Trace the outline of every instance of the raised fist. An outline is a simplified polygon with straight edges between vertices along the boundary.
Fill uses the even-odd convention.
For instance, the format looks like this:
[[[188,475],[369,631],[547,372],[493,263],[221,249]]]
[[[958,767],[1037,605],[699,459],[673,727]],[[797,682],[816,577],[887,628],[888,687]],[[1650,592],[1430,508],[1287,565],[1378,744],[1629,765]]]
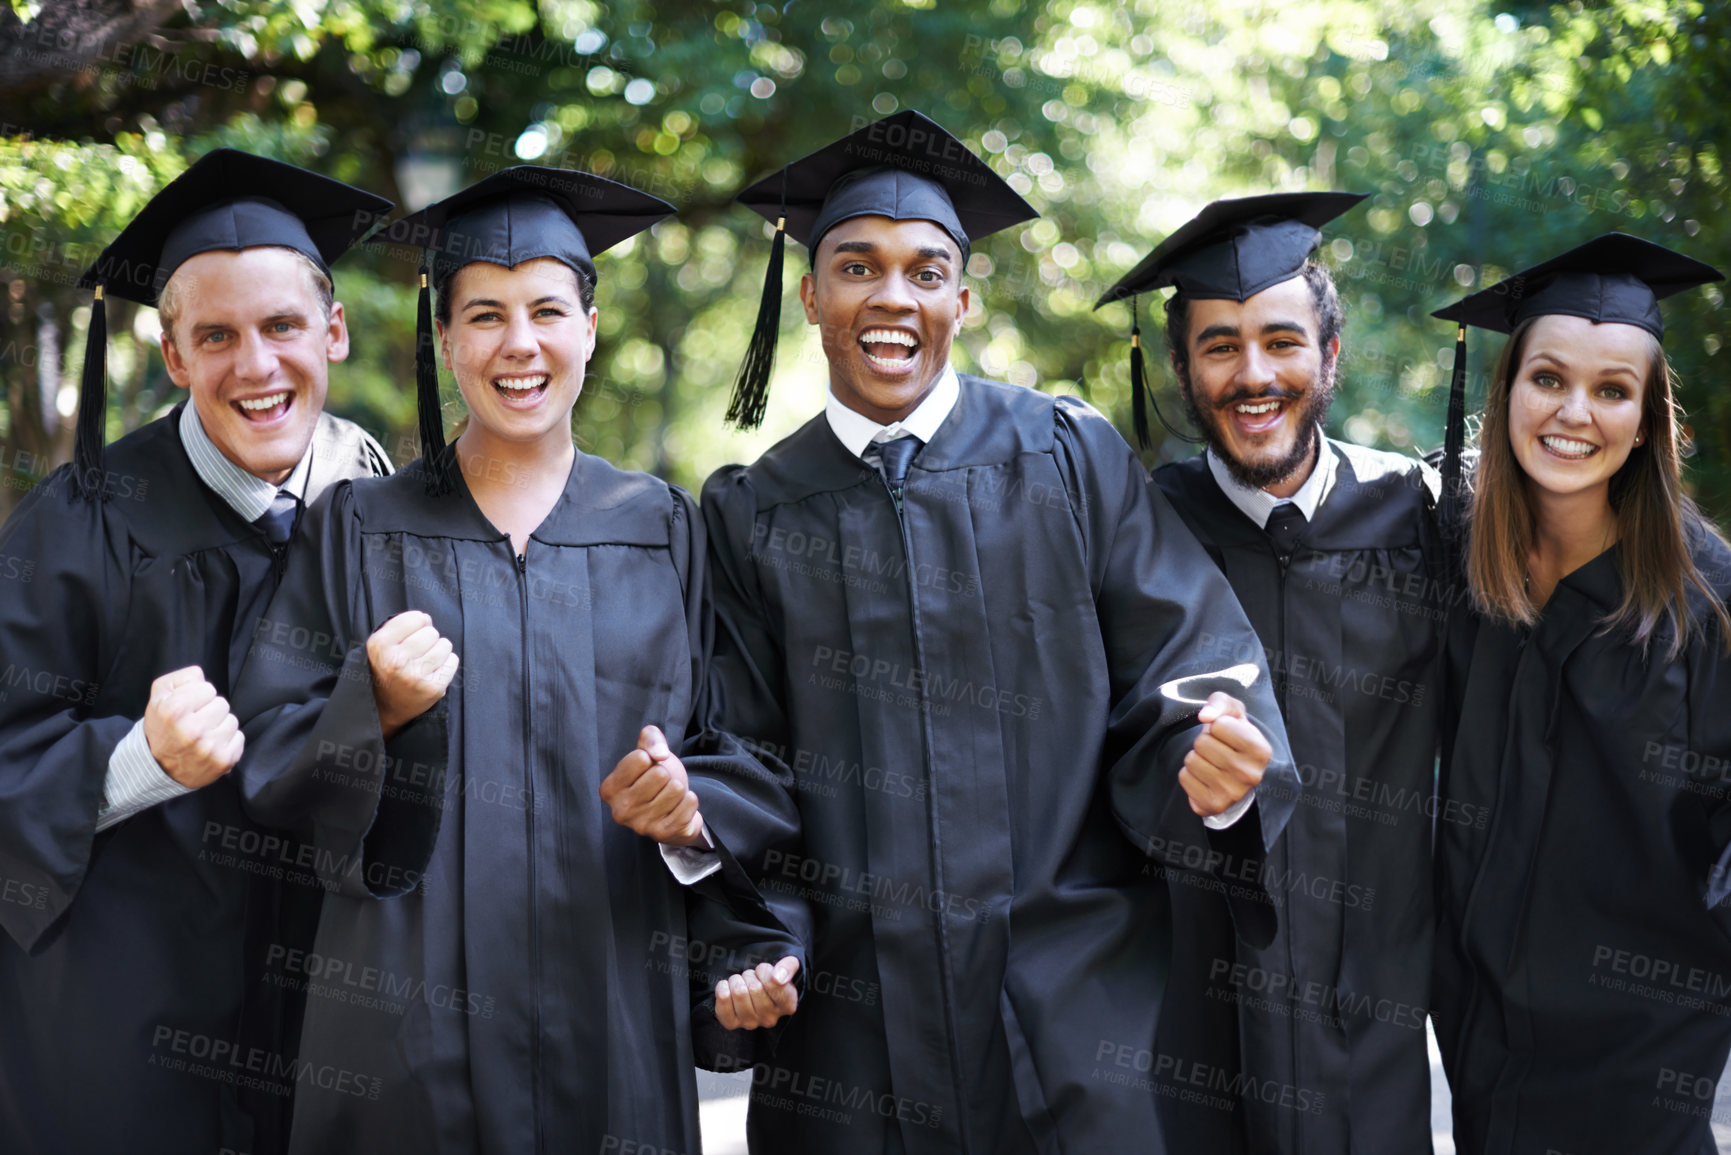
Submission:
[[[239,760],[246,744],[238,721],[226,701],[204,677],[200,667],[191,666],[162,675],[153,681],[144,717],[144,734],[153,758],[174,781],[188,788],[201,788],[228,773]]]
[[[410,610],[389,619],[367,639],[367,653],[373,679],[374,694],[384,738],[390,738],[442,699],[460,664],[451,642],[440,635],[428,613]]]

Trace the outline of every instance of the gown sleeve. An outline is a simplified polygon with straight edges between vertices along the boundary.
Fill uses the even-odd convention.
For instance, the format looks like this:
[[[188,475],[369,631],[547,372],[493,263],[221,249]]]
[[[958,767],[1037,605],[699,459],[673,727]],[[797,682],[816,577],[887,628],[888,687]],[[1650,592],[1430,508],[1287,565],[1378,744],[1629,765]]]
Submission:
[[[1703,796],[1710,799],[1708,821],[1714,861],[1703,887],[1707,904],[1729,931],[1731,926],[1731,849],[1731,659],[1721,625],[1709,606],[1696,611],[1704,629],[1687,650],[1688,685],[1689,751],[1709,789]],[[1731,549],[1719,547],[1697,562],[1710,585],[1715,588],[1722,604],[1731,604]]]
[[[1085,548],[1109,668],[1111,700],[1105,763],[1110,798],[1119,827],[1143,852],[1172,867],[1204,870],[1224,884],[1238,932],[1253,944],[1273,937],[1274,909],[1261,882],[1264,856],[1282,832],[1297,801],[1299,784],[1260,643],[1225,578],[1143,470],[1127,444],[1101,415],[1077,400],[1063,398],[1057,408],[1056,449]],[[1224,686],[1245,704],[1248,717],[1267,737],[1274,751],[1249,812],[1227,830],[1209,830],[1190,808],[1177,776],[1200,731],[1195,708],[1169,699],[1159,689],[1167,681],[1219,672],[1245,653],[1256,654],[1257,677],[1249,687]]]
[[[35,487],[0,531],[0,662],[5,668],[0,689],[0,895],[0,927],[28,952],[74,903],[90,864],[108,765],[116,745],[128,734],[137,719],[115,716],[91,717],[105,671],[104,626],[125,620],[130,563],[109,540],[102,506],[71,498],[67,466]]]
[[[767,624],[749,550],[756,511],[754,493],[742,468],[730,466],[716,473],[704,488],[701,525],[693,528],[695,541],[707,540],[704,587],[709,608],[703,628],[705,654],[699,712],[702,724],[688,747],[699,756],[685,760],[708,828],[721,853],[722,869],[697,885],[725,891],[736,905],[747,895],[746,922],[776,931],[757,945],[773,949],[771,963],[790,953],[801,959],[801,991],[813,935],[812,913],[803,899],[780,890],[758,891],[763,864],[799,849],[800,823],[794,775],[779,753],[789,748],[790,730],[782,705],[784,694],[776,671],[782,668],[778,645]],[[725,1032],[715,1025],[707,1038],[698,1032],[699,1062],[714,1069],[739,1070],[773,1047],[779,1031]]]
[[[312,506],[306,542],[291,552],[283,581],[255,635],[252,651],[233,695],[235,715],[243,720],[247,747],[236,772],[247,812],[258,822],[298,832],[312,843],[321,886],[354,897],[388,897],[412,891],[424,873],[437,836],[448,757],[445,699],[386,741],[378,719],[365,643],[374,628],[366,592],[360,527],[350,483],[344,481]],[[412,772],[390,774],[391,767],[415,767]]]

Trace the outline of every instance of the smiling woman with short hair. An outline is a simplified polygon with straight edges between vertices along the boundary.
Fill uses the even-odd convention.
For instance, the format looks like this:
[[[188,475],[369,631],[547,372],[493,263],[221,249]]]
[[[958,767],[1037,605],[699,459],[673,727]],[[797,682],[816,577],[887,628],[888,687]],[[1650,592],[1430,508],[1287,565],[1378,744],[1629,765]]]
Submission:
[[[1679,420],[1663,350],[1658,298],[1721,277],[1712,268],[1638,239],[1612,233],[1467,299],[1437,315],[1511,334],[1488,394],[1472,501],[1465,569],[1473,608],[1450,628],[1452,751],[1444,760],[1444,794],[1485,820],[1437,823],[1440,922],[1434,1019],[1454,1097],[1456,1144],[1464,1152],[1712,1152],[1713,1140],[1692,1088],[1715,1084],[1731,1049],[1731,913],[1724,908],[1731,844],[1731,626],[1731,549],[1682,493]]]

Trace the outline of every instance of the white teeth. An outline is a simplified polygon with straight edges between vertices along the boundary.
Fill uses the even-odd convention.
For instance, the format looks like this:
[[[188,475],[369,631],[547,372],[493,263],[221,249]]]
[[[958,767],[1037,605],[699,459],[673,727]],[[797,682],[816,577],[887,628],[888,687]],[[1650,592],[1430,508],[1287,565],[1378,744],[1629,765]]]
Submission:
[[[875,343],[896,344],[911,348],[917,347],[918,343],[917,339],[911,335],[900,331],[884,329],[874,329],[863,334],[860,340],[866,343]]]
[[[529,391],[545,385],[548,381],[548,375],[542,374],[528,377],[506,378],[494,378],[494,384],[502,389],[510,391]]]
[[[288,399],[289,394],[285,392],[255,399],[242,399],[237,402],[244,409],[254,411],[260,411],[272,408]]]
[[[1563,456],[1581,458],[1587,457],[1597,451],[1598,447],[1590,443],[1561,437],[1550,436],[1541,438],[1542,443],[1554,453]]]
[[[1242,404],[1236,407],[1238,412],[1247,415],[1259,415],[1271,412],[1279,408],[1279,401],[1270,400],[1265,402]]]

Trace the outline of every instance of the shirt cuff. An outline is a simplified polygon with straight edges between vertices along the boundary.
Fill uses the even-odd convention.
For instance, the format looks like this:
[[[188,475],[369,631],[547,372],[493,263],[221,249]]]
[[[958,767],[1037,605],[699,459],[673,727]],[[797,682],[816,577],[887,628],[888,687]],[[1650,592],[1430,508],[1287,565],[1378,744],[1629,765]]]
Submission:
[[[140,719],[116,746],[111,756],[105,781],[105,798],[98,812],[96,830],[101,831],[161,802],[192,792],[168,776],[152,756]]]
[[[1256,792],[1253,788],[1227,810],[1217,815],[1205,817],[1203,820],[1206,827],[1212,830],[1226,830],[1240,820],[1254,801]]]
[[[720,857],[706,829],[700,832],[698,844],[688,847],[671,847],[663,844],[659,846],[663,859],[679,883],[689,886],[698,882],[719,870],[721,865]]]

